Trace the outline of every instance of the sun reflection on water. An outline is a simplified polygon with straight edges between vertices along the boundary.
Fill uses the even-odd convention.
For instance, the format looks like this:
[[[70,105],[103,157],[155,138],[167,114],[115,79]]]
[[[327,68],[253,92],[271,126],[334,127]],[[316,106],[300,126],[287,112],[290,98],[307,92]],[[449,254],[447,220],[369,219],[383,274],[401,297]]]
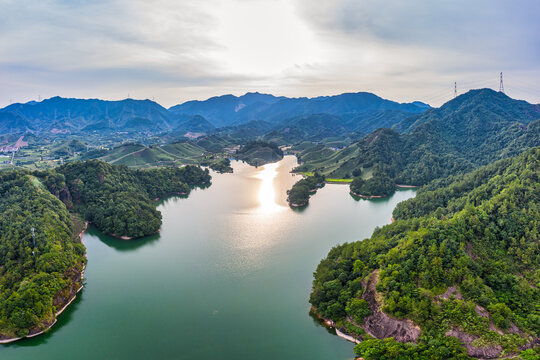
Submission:
[[[276,194],[274,186],[274,180],[278,174],[277,170],[279,163],[266,164],[262,169],[256,176],[258,178],[262,180],[259,191],[258,195],[259,205],[258,212],[265,213],[272,213],[280,210],[284,208],[276,203]]]

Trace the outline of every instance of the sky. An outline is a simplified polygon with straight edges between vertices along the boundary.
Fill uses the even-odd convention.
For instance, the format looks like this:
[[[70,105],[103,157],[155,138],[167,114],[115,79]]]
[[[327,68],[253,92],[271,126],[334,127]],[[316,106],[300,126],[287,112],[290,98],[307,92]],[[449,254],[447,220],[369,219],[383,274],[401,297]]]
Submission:
[[[540,0],[342,0],[324,1],[302,0],[110,0],[28,0],[0,0],[0,106],[55,96],[119,100],[125,98],[152,99],[167,107],[190,100],[228,94],[240,95],[250,90],[292,97],[332,95],[347,92],[369,91],[385,98],[401,102],[421,101],[438,106],[454,97],[454,81],[459,94],[473,88],[490,87],[499,90],[499,74],[503,71],[505,91],[509,96],[540,104]]]

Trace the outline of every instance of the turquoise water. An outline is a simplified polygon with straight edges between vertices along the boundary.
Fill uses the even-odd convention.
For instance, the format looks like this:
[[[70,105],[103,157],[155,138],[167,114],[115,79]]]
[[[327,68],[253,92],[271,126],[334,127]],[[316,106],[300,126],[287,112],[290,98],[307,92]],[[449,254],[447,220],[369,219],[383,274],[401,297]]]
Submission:
[[[286,190],[300,178],[289,173],[296,163],[296,158],[289,156],[280,162],[260,168],[254,168],[239,162],[233,162],[234,174],[213,174],[212,187],[202,190],[194,190],[188,198],[172,198],[162,201],[158,207],[163,215],[163,226],[159,235],[130,241],[111,239],[91,227],[83,239],[88,251],[88,262],[85,287],[73,304],[60,316],[57,324],[47,334],[0,347],[1,359],[306,359],[353,359],[353,344],[330,333],[310,317],[308,301],[313,271],[332,246],[369,237],[375,227],[389,223],[393,209],[398,202],[414,196],[413,190],[400,191],[388,199],[354,201],[345,185],[327,185],[313,196],[307,209],[295,211],[286,206]]]

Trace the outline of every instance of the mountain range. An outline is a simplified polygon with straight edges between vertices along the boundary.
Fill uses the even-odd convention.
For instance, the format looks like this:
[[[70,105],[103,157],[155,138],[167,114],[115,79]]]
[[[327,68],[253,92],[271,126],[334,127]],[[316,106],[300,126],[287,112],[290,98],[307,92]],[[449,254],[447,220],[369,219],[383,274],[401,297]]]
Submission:
[[[25,133],[58,134],[124,132],[137,132],[154,133],[175,131],[186,132],[208,133],[218,128],[239,126],[257,121],[263,121],[272,125],[272,130],[288,126],[288,119],[309,121],[310,117],[317,115],[314,119],[318,119],[323,114],[339,120],[339,125],[350,131],[359,131],[367,133],[379,127],[391,126],[412,115],[421,113],[430,108],[429,105],[419,102],[403,104],[383,99],[371,93],[360,92],[313,98],[289,98],[257,93],[248,93],[242,96],[227,95],[211,98],[204,101],[189,101],[167,109],[152,101],[128,99],[117,101],[110,101],[95,99],[78,99],[55,97],[38,102],[18,103],[0,109],[0,134],[20,134]]]
[[[331,151],[325,146],[314,146],[303,151],[299,157],[305,162],[297,170],[308,172],[318,171],[333,178],[345,178],[362,177],[366,179],[372,176],[379,180],[379,176],[390,177],[396,184],[423,185],[436,178],[471,170],[477,167],[502,158],[513,156],[530,147],[540,146],[540,106],[513,99],[502,93],[487,89],[470,91],[448,102],[438,109],[431,109],[419,115],[412,116],[395,125],[393,129],[385,128],[377,130],[339,151]]]
[[[242,124],[254,120],[262,120],[272,123],[277,123],[286,119],[315,114],[326,114],[343,117],[348,123],[360,123],[366,118],[372,118],[378,115],[390,112],[395,117],[401,117],[401,119],[416,113],[420,113],[430,108],[429,105],[419,102],[407,103],[403,104],[381,98],[374,94],[365,92],[345,93],[340,95],[309,98],[289,98],[257,93],[248,93],[239,97],[228,95],[211,98],[205,101],[190,101],[183,104],[174,106],[169,109],[172,113],[186,115],[201,115],[217,126],[225,126]]]

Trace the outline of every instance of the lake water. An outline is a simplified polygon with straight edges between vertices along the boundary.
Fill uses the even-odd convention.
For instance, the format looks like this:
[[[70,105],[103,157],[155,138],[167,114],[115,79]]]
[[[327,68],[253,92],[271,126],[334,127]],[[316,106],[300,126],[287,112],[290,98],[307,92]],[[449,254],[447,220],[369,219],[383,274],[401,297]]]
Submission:
[[[234,174],[213,174],[211,188],[194,190],[188,198],[172,198],[162,201],[158,207],[163,215],[163,226],[159,235],[131,241],[114,240],[90,228],[83,238],[88,254],[85,287],[73,304],[60,316],[56,325],[46,334],[0,347],[0,359],[255,359],[336,360],[353,358],[353,344],[330,333],[309,316],[309,297],[313,271],[333,245],[367,238],[375,227],[389,223],[393,209],[397,203],[413,196],[413,190],[399,191],[389,199],[355,201],[348,193],[348,185],[326,185],[313,196],[308,207],[302,211],[294,211],[286,205],[286,192],[299,177],[288,173],[296,164],[295,157],[287,156],[280,162],[256,169],[240,162],[233,162]]]

